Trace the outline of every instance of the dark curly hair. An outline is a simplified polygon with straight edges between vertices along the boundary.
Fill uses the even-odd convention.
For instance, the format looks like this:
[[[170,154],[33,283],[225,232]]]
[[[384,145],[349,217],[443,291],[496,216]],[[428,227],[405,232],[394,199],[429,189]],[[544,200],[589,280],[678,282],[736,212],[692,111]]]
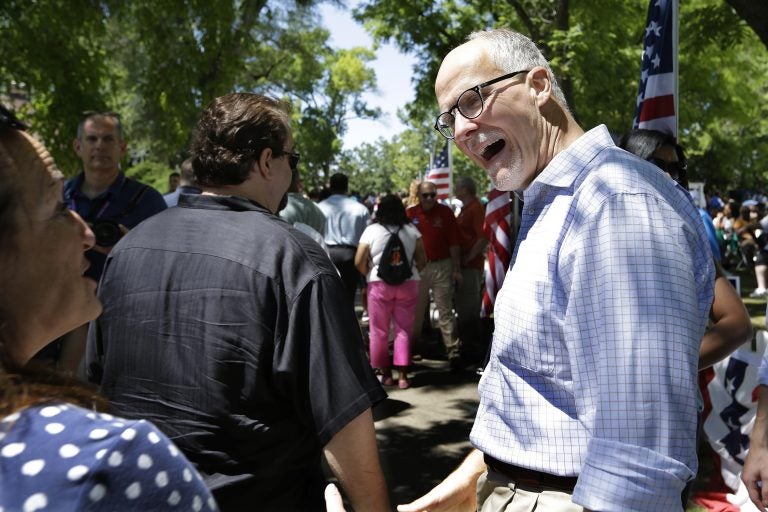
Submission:
[[[254,162],[258,159],[264,149],[269,148],[281,155],[284,151],[284,146],[290,135],[288,115],[286,105],[270,97],[249,93],[232,93],[217,98],[210,102],[203,112],[198,122],[191,146],[192,165],[196,181],[199,185],[215,187],[226,185],[236,185],[245,181],[250,173]]]
[[[411,223],[406,213],[405,206],[400,198],[391,194],[387,194],[380,199],[376,213],[376,221],[381,224],[391,225],[401,227],[405,224]]]

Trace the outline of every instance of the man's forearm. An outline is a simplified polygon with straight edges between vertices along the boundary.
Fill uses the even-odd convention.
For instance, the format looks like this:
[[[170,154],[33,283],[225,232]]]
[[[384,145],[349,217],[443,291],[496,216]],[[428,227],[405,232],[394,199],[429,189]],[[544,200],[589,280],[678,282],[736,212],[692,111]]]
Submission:
[[[366,511],[389,511],[389,500],[385,480],[380,465],[371,410],[368,409],[349,423],[331,439],[325,447],[325,455],[331,469],[341,484],[355,510]]]

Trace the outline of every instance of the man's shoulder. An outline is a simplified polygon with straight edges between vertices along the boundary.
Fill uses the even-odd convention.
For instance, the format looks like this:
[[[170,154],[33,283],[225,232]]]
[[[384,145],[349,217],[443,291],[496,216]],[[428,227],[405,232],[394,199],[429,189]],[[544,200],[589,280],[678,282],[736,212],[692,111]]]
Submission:
[[[69,197],[78,187],[80,183],[82,183],[84,177],[82,171],[76,175],[65,180],[63,187],[63,192],[65,197]]]
[[[136,202],[136,208],[139,210],[145,210],[149,213],[156,213],[167,208],[165,200],[162,194],[149,185],[134,179],[126,177],[125,183],[121,192],[121,201]]]

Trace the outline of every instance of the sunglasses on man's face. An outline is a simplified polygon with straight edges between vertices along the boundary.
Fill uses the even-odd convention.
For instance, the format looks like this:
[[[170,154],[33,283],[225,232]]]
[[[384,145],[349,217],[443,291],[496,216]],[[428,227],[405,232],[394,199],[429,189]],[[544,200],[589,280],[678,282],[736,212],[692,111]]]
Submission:
[[[431,193],[423,193],[422,192],[421,197],[425,199],[429,199],[429,198],[433,199],[435,198],[437,194],[433,192]]]

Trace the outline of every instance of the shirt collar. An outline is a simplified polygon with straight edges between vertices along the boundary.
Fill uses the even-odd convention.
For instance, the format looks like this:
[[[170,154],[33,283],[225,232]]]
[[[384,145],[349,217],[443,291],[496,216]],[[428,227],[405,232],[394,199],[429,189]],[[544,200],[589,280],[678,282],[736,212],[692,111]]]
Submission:
[[[537,188],[541,186],[548,186],[560,188],[571,188],[587,166],[600,152],[609,147],[616,147],[606,125],[600,125],[585,133],[569,146],[555,156],[534,180],[529,188]]]
[[[262,211],[266,213],[273,214],[269,210],[255,201],[238,196],[230,195],[219,195],[205,194],[193,195],[185,194],[180,196],[178,206],[182,207],[215,210],[246,211]]]
[[[97,197],[117,197],[122,189],[125,179],[124,172],[120,171],[117,177],[109,187]],[[86,197],[82,192],[82,186],[85,179],[84,173],[82,170],[74,179],[72,190],[72,195],[78,197]]]

